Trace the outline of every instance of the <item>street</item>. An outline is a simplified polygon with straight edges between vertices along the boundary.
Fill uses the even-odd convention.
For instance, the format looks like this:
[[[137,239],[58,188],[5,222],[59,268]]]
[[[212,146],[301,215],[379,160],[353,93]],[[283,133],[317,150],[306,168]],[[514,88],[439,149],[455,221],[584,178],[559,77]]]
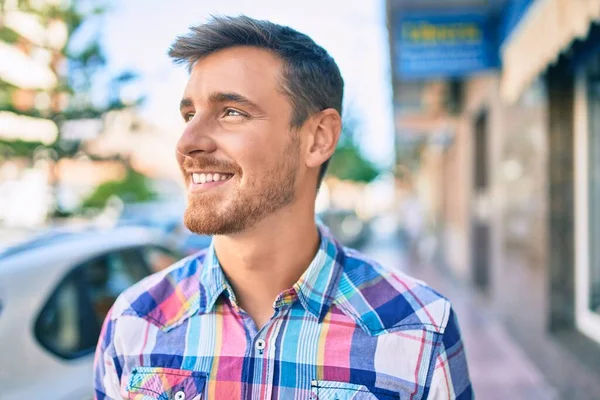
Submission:
[[[513,341],[499,320],[474,289],[457,282],[433,265],[414,266],[410,264],[400,242],[388,233],[378,233],[375,229],[368,242],[361,250],[384,265],[395,268],[424,281],[451,300],[457,313],[463,334],[473,387],[478,400],[559,400],[557,392],[552,388],[518,344]]]

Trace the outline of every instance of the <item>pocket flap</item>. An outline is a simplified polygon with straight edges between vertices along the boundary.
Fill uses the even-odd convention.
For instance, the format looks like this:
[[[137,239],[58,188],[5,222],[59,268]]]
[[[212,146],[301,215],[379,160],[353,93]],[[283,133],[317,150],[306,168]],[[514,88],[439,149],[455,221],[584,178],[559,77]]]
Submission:
[[[129,399],[140,400],[200,400],[202,395],[206,381],[206,374],[198,371],[194,371],[165,368],[139,367],[134,369],[130,378],[127,388]]]
[[[312,382],[311,387],[312,395],[311,400],[374,400],[378,399],[389,400],[395,400],[400,399],[400,395],[388,390],[378,388],[370,387],[363,385],[344,382],[332,381],[317,381]]]

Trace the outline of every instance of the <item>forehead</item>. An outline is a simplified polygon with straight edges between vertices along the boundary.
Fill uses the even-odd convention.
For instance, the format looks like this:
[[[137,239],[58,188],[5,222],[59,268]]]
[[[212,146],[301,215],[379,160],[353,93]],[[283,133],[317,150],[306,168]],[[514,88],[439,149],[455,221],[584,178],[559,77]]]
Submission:
[[[234,92],[260,100],[264,98],[281,95],[280,90],[282,82],[281,74],[283,63],[280,59],[268,51],[263,49],[243,46],[245,47],[234,47],[218,51],[201,59],[194,64],[185,89],[185,97],[197,99],[215,92]]]

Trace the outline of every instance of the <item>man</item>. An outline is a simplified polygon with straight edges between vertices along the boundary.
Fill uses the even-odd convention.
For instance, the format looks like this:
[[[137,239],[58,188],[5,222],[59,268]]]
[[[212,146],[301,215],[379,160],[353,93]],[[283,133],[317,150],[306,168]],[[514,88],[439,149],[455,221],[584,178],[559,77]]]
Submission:
[[[307,36],[287,27],[243,17],[216,17],[175,41],[169,53],[176,61],[188,64],[191,73],[180,104],[186,126],[177,145],[177,156],[187,187],[188,204],[184,224],[196,233],[215,235],[209,250],[186,259],[130,288],[117,300],[105,322],[96,355],[95,388],[96,398],[168,399],[471,399],[472,392],[456,317],[448,301],[422,283],[382,267],[353,250],[343,248],[325,229],[315,225],[314,207],[317,190],[340,136],[343,80],[333,59]]]

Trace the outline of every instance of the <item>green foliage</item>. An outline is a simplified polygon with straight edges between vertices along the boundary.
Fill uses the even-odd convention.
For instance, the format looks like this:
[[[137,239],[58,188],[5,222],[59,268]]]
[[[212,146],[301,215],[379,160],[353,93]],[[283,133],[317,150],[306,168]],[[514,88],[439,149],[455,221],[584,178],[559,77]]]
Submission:
[[[67,119],[88,118],[95,118],[110,110],[124,108],[125,105],[115,102],[113,98],[118,98],[120,91],[123,86],[135,81],[138,77],[135,73],[128,71],[121,73],[114,79],[118,84],[111,83],[109,99],[100,109],[92,104],[92,94],[96,81],[95,77],[100,70],[105,67],[107,60],[101,44],[99,32],[81,48],[74,50],[71,45],[72,39],[83,26],[89,23],[99,22],[109,9],[109,0],[80,0],[47,5],[40,10],[33,10],[25,0],[22,5],[23,9],[37,13],[39,17],[46,21],[57,19],[64,21],[68,28],[69,39],[61,52],[68,61],[69,71],[66,75],[58,74],[59,81],[55,92],[67,93],[73,96],[69,109],[63,114]],[[99,30],[103,24],[96,24]]]
[[[103,14],[108,10],[108,6],[104,4],[97,5],[91,8],[89,3],[87,8],[81,5],[90,2],[73,1],[62,3],[63,4],[48,4],[42,9],[38,11],[39,15],[46,20],[58,19],[64,21],[67,25],[69,36],[75,32],[89,17]],[[30,13],[36,11],[28,7],[22,7],[25,8],[29,8]],[[92,0],[92,3],[99,3],[97,1]]]
[[[133,106],[139,106],[144,102],[145,98],[144,96],[138,98],[130,102],[124,103],[121,95],[122,93],[122,88],[129,84],[137,81],[140,77],[138,73],[130,70],[125,70],[111,79],[109,83],[109,97],[108,108],[111,110],[118,110]]]
[[[60,127],[64,121],[91,118],[101,118],[107,111],[139,105],[143,97],[125,104],[120,100],[123,87],[136,82],[140,78],[135,71],[124,71],[116,74],[109,83],[109,95],[104,104],[97,104],[92,101],[98,72],[106,66],[106,57],[100,41],[101,18],[108,10],[109,0],[86,0],[55,2],[47,2],[40,7],[34,8],[28,0],[18,0],[19,10],[35,14],[45,24],[57,19],[66,22],[68,31],[68,39],[64,47],[59,50],[68,66],[68,72],[64,73],[59,64],[51,64],[58,78],[57,86],[48,92],[52,96],[65,92],[70,97],[69,108],[59,112],[34,108],[25,111],[14,108],[12,94],[16,87],[0,79],[0,110],[31,117],[52,119]],[[50,149],[56,160],[73,157],[81,151],[81,143],[77,141],[65,141],[60,139],[47,147],[38,142],[34,142],[6,140],[0,141],[0,162],[6,158],[23,157],[33,161],[38,147]],[[135,200],[142,200],[150,197],[152,193],[144,183],[144,178],[131,173],[124,182],[100,188],[100,191],[115,192],[125,199],[129,197]],[[20,37],[18,33],[0,24],[0,42],[16,42]],[[74,41],[79,30],[86,28],[90,24],[99,31],[84,43]],[[102,204],[102,192],[95,197]],[[73,44],[77,44],[77,50],[73,50]],[[132,190],[125,190],[128,184]]]
[[[97,40],[87,44],[82,50],[76,53],[72,52],[67,52],[67,56],[70,60],[72,64],[72,68],[84,69],[91,69],[92,73],[96,69],[105,65],[106,63],[106,57],[99,42]]]
[[[15,114],[26,116],[37,118],[41,118],[45,117],[40,110],[35,108],[28,110],[24,111],[20,110],[17,110],[11,102],[5,104],[4,101],[6,101],[2,94],[0,94],[0,104],[2,104],[2,111],[7,111],[11,112]],[[2,90],[0,87],[0,91]]]
[[[83,201],[83,208],[101,208],[105,206],[110,197],[116,196],[125,202],[142,202],[152,200],[156,198],[156,194],[150,186],[148,178],[134,170],[130,168],[125,179],[118,181],[110,181],[99,185],[91,195]]]
[[[11,29],[5,26],[0,26],[0,42],[10,43],[14,43],[18,41],[19,37],[19,36],[20,35]]]
[[[21,157],[32,159],[34,154],[35,150],[44,145],[40,142],[31,142],[19,140],[13,141],[4,140],[0,140],[0,161],[2,161],[6,158]]]
[[[89,106],[84,108],[70,109],[66,110],[59,115],[61,121],[67,120],[88,119],[95,119],[100,118],[107,112],[104,110],[98,109],[92,106]]]
[[[363,182],[367,183],[373,181],[379,174],[379,170],[368,160],[363,157],[360,152],[358,146],[353,143],[346,143],[338,146],[329,165],[328,173],[342,180],[349,180],[357,182]]]
[[[64,158],[70,158],[76,155],[80,149],[80,142],[62,142],[56,141],[49,145],[44,144],[38,141],[8,140],[0,140],[0,162],[5,159],[16,158],[26,158],[30,160],[33,160],[37,150],[42,149],[52,150],[52,152],[57,159]]]
[[[9,109],[12,105],[12,97],[14,89],[14,86],[0,80],[0,110],[4,111]]]
[[[373,181],[380,173],[379,169],[370,161],[363,156],[358,145],[357,140],[358,131],[357,128],[358,124],[355,118],[347,117],[344,121],[344,126],[338,146],[330,162],[328,169],[328,175],[334,176],[342,180],[347,180],[367,183]]]
[[[78,12],[74,4],[66,9],[62,9],[58,7],[54,7],[52,11],[46,15],[63,20],[67,24],[69,35],[76,31],[81,25],[85,19],[85,15]]]

